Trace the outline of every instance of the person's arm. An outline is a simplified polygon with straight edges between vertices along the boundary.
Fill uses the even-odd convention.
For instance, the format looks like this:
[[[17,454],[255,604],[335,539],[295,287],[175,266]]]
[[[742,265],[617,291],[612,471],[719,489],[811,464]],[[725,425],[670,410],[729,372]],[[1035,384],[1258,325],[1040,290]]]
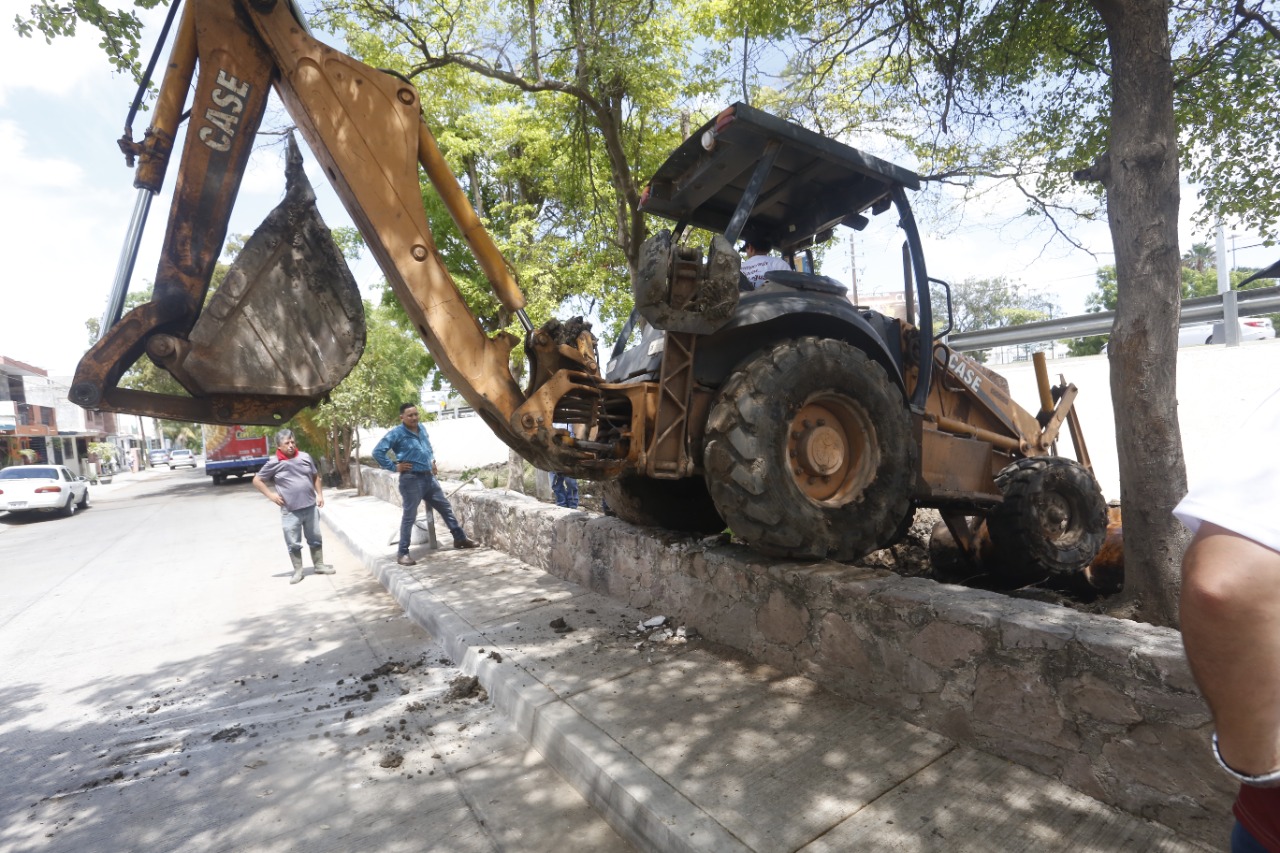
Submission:
[[[419,428],[421,431],[423,444],[430,459],[430,469],[433,476],[438,475],[438,466],[435,459],[433,450],[425,424],[420,424]]]
[[[273,478],[275,469],[274,462],[267,464],[254,475],[252,482],[256,489],[275,504],[279,506],[283,507],[284,503],[283,497],[269,487],[267,482],[263,475],[266,474],[268,478]]]
[[[314,487],[316,494],[317,501],[316,505],[321,508],[324,506],[323,483],[321,475],[317,472],[314,477]]]
[[[376,463],[384,470],[394,470],[395,466],[388,458],[387,452],[391,447],[394,429],[384,435],[372,451],[372,456]]]
[[[1217,731],[1220,756],[1231,769],[1252,776],[1280,770],[1280,554],[1254,541],[1205,522],[1184,555],[1181,616],[1184,645],[1194,675],[1212,711]]]

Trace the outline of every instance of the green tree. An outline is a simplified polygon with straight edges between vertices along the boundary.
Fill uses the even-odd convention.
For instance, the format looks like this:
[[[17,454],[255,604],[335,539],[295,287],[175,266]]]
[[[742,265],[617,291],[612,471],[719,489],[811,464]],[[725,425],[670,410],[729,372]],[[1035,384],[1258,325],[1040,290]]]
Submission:
[[[951,287],[953,332],[963,332],[1019,325],[1051,318],[1060,309],[1051,299],[1005,277],[991,279],[967,279]],[[935,317],[935,324],[939,331],[946,321],[946,317]],[[981,361],[986,361],[986,350],[971,354]]]
[[[1197,271],[1198,257],[1192,252],[1182,259],[1180,298],[1184,300],[1197,297],[1214,295],[1218,293],[1217,273],[1215,267]],[[1086,296],[1086,311],[1091,314],[1117,310],[1119,292],[1115,265],[1111,265],[1098,268],[1094,292]],[[1099,353],[1109,339],[1110,335],[1099,335],[1067,341],[1071,356],[1093,355]],[[1230,271],[1229,278],[1232,289],[1239,290],[1242,282],[1258,270],[1246,268]],[[1249,284],[1245,289],[1274,286],[1275,279],[1259,279]],[[1280,325],[1280,314],[1267,315],[1272,319],[1273,325]],[[1206,262],[1211,265],[1215,259],[1211,252]]]
[[[345,485],[350,485],[350,464],[358,455],[357,430],[377,426],[389,426],[397,422],[399,405],[403,402],[416,402],[432,365],[431,359],[417,338],[416,332],[398,322],[395,312],[386,307],[366,304],[366,348],[360,361],[350,374],[331,392],[327,400],[294,421],[293,426],[302,426],[314,441],[316,430],[305,425],[309,422],[323,431],[327,456],[332,460]]]
[[[629,295],[614,299],[627,275],[635,273],[647,225],[638,209],[644,181],[681,136],[689,121],[687,104],[711,93],[717,77],[692,65],[695,31],[687,24],[691,7],[678,0],[639,5],[621,0],[597,3],[529,3],[500,6],[464,0],[429,5],[378,0],[332,0],[316,20],[341,34],[355,55],[372,65],[395,68],[418,84],[445,153],[471,186],[473,201],[506,242],[510,260],[521,273],[526,292],[556,305],[571,294],[595,294],[606,318],[623,316],[629,308]]]
[[[1220,0],[1077,0],[1064,5],[1008,0],[976,5],[958,0],[865,0],[819,6],[816,21],[796,35],[808,40],[791,65],[793,102],[842,127],[881,130],[919,160],[928,178],[974,192],[989,189],[991,179],[1003,179],[1068,240],[1070,218],[1107,216],[1116,253],[1117,309],[1109,349],[1125,518],[1126,604],[1131,612],[1158,624],[1176,624],[1180,559],[1186,535],[1170,512],[1186,490],[1175,390],[1179,262],[1177,231],[1181,169],[1201,187],[1202,217],[1230,219],[1272,234],[1280,220],[1280,165],[1270,116],[1280,88],[1274,57],[1280,34],[1275,10],[1261,3]],[[1094,190],[1093,203],[1076,203],[1073,179]]]
[[[1203,273],[1214,265],[1216,261],[1216,254],[1213,248],[1207,243],[1194,243],[1190,249],[1182,255],[1182,267],[1192,269],[1199,273]]]
[[[1095,290],[1086,297],[1086,313],[1100,313],[1114,310],[1117,303],[1118,291],[1115,265],[1099,267],[1096,274]],[[1097,335],[1066,340],[1069,354],[1074,357],[1099,354],[1108,343],[1109,335]]]

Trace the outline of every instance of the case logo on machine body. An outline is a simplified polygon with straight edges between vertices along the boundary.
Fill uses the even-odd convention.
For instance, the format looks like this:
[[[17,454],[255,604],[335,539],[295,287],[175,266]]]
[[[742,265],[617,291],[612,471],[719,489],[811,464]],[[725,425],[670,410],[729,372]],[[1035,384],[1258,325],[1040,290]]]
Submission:
[[[973,393],[988,409],[999,420],[1016,433],[1017,429],[1010,415],[1013,404],[1008,391],[1007,382],[997,374],[990,373],[978,363],[961,353],[940,345],[934,349],[935,361]]]
[[[947,360],[947,370],[975,393],[980,393],[982,387],[983,375],[975,364],[958,352],[951,351]]]
[[[216,80],[216,87],[210,95],[214,105],[220,109],[210,108],[205,111],[204,120],[208,123],[199,130],[199,138],[207,146],[215,151],[224,152],[229,150],[242,112],[251,87],[249,83],[244,83],[220,68]]]

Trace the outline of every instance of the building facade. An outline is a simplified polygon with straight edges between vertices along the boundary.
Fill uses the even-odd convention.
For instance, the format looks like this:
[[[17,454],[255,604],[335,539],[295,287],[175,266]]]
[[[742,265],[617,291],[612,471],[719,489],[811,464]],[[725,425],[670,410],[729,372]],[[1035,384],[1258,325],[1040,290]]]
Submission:
[[[24,464],[63,464],[76,474],[89,474],[90,445],[95,442],[117,443],[115,414],[86,411],[68,401],[70,378],[50,376],[46,370],[7,356],[0,355],[0,467]]]

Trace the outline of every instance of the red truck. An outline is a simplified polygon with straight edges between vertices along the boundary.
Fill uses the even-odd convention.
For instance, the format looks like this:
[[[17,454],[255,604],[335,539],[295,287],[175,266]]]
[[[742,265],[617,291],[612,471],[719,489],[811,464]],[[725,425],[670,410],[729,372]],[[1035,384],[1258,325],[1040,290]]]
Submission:
[[[205,451],[205,471],[213,480],[214,485],[220,485],[229,477],[239,477],[252,475],[262,468],[270,459],[267,437],[245,434],[245,428],[239,425],[224,425],[204,424],[202,428]]]

